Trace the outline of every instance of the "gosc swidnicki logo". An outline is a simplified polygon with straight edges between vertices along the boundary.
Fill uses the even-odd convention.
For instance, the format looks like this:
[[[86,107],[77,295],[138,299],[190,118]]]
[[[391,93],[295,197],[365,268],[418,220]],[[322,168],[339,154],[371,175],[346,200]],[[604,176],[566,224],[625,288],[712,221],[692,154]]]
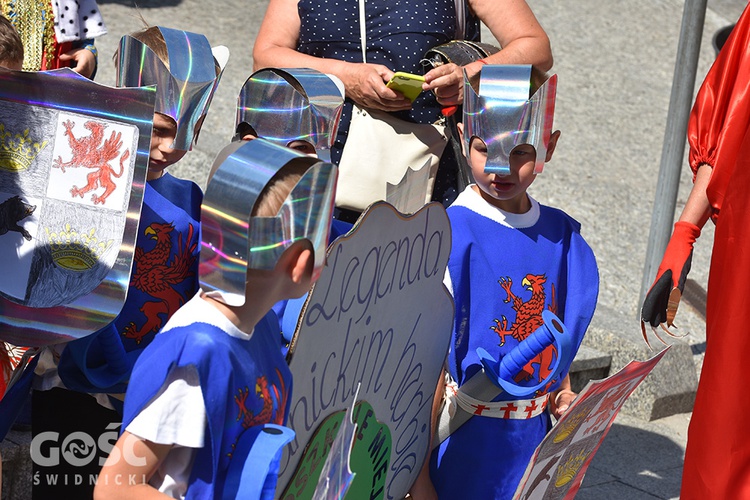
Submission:
[[[139,439],[131,435],[125,440],[122,452],[114,446],[118,438],[117,428],[120,424],[112,423],[107,427],[107,431],[103,433],[96,439],[86,432],[78,431],[62,436],[57,432],[50,431],[37,434],[31,441],[30,453],[32,461],[40,467],[57,467],[63,460],[72,466],[79,467],[85,466],[92,462],[101,450],[102,454],[99,458],[99,466],[103,466],[108,454],[115,462],[124,458],[129,465],[142,466],[146,464],[146,459],[135,455],[132,448]]]

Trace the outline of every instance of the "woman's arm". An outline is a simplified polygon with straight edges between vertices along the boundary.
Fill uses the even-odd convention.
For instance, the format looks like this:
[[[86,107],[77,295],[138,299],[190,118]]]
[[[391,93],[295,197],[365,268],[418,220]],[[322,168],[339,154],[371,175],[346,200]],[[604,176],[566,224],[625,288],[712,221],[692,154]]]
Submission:
[[[378,64],[351,63],[332,59],[321,58],[300,53],[296,50],[300,29],[300,21],[297,9],[297,0],[270,0],[253,49],[254,70],[270,67],[306,67],[337,76],[344,84],[347,97],[364,106],[387,111],[397,111],[411,108],[411,102],[400,94],[385,86],[394,73],[388,68]]]
[[[493,0],[469,0],[470,8],[489,29],[502,47],[501,51],[484,59],[491,64],[531,64],[543,71],[552,69],[553,61],[549,38],[530,8],[524,0],[507,0],[500,2]]]
[[[706,192],[707,187],[711,177],[712,169],[710,165],[704,163],[699,166],[696,172],[695,181],[679,219],[679,221],[688,222],[694,224],[700,228],[704,226],[712,211]]]
[[[158,499],[171,498],[152,487],[148,482],[170,450],[172,445],[157,444],[140,438],[126,431],[120,437],[110,453],[98,477],[94,493],[94,500],[115,499]]]
[[[673,232],[659,266],[653,283],[645,296],[641,310],[641,328],[645,342],[649,345],[646,329],[646,323],[655,331],[660,324],[669,334],[667,327],[671,327],[680,301],[690,267],[694,243],[699,238],[702,229],[713,210],[706,193],[713,171],[710,165],[702,162],[697,169],[693,187],[679,219],[675,224]]]
[[[470,8],[489,29],[503,49],[483,60],[488,64],[531,64],[544,72],[552,68],[553,59],[548,36],[537,20],[527,3],[523,0],[508,0],[501,2],[494,0],[468,0]],[[426,83],[423,87],[424,90],[435,90],[438,101],[445,106],[463,103],[463,70],[465,69],[469,78],[474,77],[480,70],[484,63],[476,61],[463,67],[452,64],[443,65],[428,72],[425,76]]]

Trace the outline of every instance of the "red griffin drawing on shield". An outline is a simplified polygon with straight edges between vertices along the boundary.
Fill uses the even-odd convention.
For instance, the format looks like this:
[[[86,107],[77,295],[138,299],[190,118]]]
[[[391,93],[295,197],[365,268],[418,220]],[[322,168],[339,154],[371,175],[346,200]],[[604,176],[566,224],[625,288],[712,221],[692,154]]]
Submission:
[[[161,328],[163,320],[158,316],[163,313],[167,319],[187,300],[174,287],[195,274],[191,269],[196,258],[195,251],[197,247],[197,241],[190,245],[195,230],[191,223],[184,243],[177,233],[177,252],[172,252],[173,243],[171,234],[175,227],[169,223],[153,223],[144,230],[144,234],[156,241],[155,246],[146,253],[140,245],[136,246],[134,261],[134,270],[129,285],[152,297],[155,301],[146,301],[140,309],[147,319],[140,328],[132,321],[124,329],[123,336],[135,340],[138,345],[146,335]],[[172,254],[174,258],[170,261]]]
[[[60,156],[54,161],[53,166],[61,169],[64,174],[66,167],[84,167],[94,170],[87,177],[87,185],[81,188],[73,186],[70,192],[73,197],[83,197],[85,193],[100,188],[105,189],[101,195],[93,194],[91,198],[94,204],[104,204],[109,196],[115,191],[117,187],[112,177],[119,178],[123,175],[125,163],[131,155],[128,148],[120,155],[121,150],[122,146],[121,133],[113,131],[108,139],[103,141],[106,127],[104,123],[93,121],[86,121],[83,126],[92,133],[78,139],[73,134],[74,123],[68,119],[63,124],[69,145],[72,151],[72,159],[65,163]],[[120,169],[118,173],[108,163],[116,158],[120,156]]]
[[[512,308],[516,313],[515,321],[509,326],[507,316],[501,315],[502,320],[494,319],[496,325],[489,328],[500,336],[500,346],[505,345],[505,336],[510,335],[519,342],[525,339],[543,324],[542,313],[545,307],[546,295],[544,285],[547,280],[546,275],[539,275],[527,274],[521,284],[527,290],[531,291],[531,297],[525,302],[511,290],[513,282],[510,277],[500,278],[498,282],[507,294],[504,303],[512,302]],[[538,382],[544,380],[551,372],[550,367],[557,353],[554,346],[550,346],[527,364],[522,372],[516,377],[516,381],[527,380],[534,374],[533,364],[539,364]],[[557,315],[557,307],[555,287],[551,282],[551,293],[549,310]]]

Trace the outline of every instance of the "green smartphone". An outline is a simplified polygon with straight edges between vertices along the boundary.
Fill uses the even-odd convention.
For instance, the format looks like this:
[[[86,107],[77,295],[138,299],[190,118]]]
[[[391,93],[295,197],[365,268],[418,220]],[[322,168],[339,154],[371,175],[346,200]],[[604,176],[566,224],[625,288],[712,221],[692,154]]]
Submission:
[[[389,88],[399,91],[408,99],[413,102],[422,91],[422,85],[425,81],[424,77],[420,75],[416,75],[403,72],[396,72],[386,86]]]

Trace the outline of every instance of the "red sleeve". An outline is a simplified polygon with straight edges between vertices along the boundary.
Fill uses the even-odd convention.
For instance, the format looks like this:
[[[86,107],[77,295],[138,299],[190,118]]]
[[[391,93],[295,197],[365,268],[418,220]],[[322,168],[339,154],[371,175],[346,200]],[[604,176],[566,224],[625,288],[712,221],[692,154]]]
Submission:
[[[688,126],[688,140],[690,145],[689,162],[694,176],[699,166],[705,163],[713,168],[712,176],[707,192],[712,207],[718,211],[736,162],[738,152],[743,142],[750,123],[750,6],[742,14],[728,39],[706,77],[697,95]]]

